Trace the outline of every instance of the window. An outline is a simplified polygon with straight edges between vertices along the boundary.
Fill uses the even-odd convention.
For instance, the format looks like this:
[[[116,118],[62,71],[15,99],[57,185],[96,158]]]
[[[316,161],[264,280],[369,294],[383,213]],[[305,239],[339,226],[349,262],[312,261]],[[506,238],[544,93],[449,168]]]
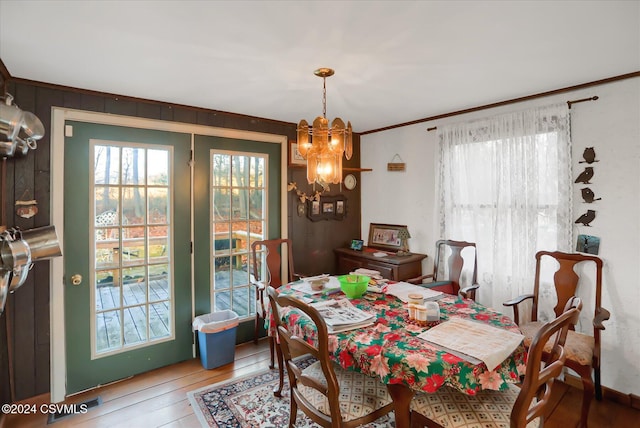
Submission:
[[[530,289],[535,271],[535,252],[541,249],[569,250],[571,240],[571,201],[572,191],[568,112],[566,104],[507,114],[472,122],[451,125],[438,128],[440,143],[439,187],[440,227],[443,238],[476,242],[478,248],[479,282],[485,286],[480,288],[480,301],[493,307],[501,307],[503,301]]]
[[[212,211],[210,216],[212,223],[211,251],[212,257],[212,295],[214,311],[231,309],[241,317],[249,317],[255,315],[255,288],[250,284],[249,275],[250,269],[249,265],[251,242],[267,237],[266,224],[267,179],[265,166],[268,160],[266,154],[211,151],[211,189]]]
[[[92,291],[93,354],[98,357],[115,353],[173,337],[173,299],[171,252],[172,233],[170,176],[172,149],[168,147],[98,141],[92,140],[93,160],[93,212],[95,220],[93,224],[93,250],[95,263],[92,269],[93,285]]]

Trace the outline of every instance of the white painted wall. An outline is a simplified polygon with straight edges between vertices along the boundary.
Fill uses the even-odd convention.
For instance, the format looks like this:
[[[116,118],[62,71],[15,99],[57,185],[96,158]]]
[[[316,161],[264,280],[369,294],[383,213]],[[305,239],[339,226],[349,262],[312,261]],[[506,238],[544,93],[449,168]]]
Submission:
[[[433,255],[435,240],[440,239],[437,218],[435,189],[436,185],[437,145],[436,133],[425,131],[429,127],[523,109],[528,107],[585,98],[597,95],[600,100],[574,104],[572,108],[573,176],[577,176],[585,164],[578,164],[585,147],[594,147],[600,162],[593,164],[595,172],[592,189],[601,200],[589,207],[596,210],[597,216],[590,227],[574,227],[574,240],[579,233],[601,237],[599,256],[604,259],[603,306],[611,311],[612,315],[602,335],[602,384],[623,393],[640,395],[640,223],[640,77],[617,82],[536,100],[363,136],[361,140],[361,166],[374,169],[362,175],[362,237],[366,242],[370,223],[407,224],[412,237],[409,242],[412,251]],[[579,185],[574,185],[574,220],[588,207],[581,200]],[[389,172],[386,166],[397,153],[406,164],[406,172]],[[423,272],[431,271],[433,260],[429,257],[423,265]]]

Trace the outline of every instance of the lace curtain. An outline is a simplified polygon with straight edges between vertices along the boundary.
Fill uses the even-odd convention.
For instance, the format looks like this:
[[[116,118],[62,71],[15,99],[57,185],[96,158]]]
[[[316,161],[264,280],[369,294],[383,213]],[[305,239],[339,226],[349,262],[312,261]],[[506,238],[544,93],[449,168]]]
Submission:
[[[535,254],[539,249],[569,251],[572,239],[572,193],[571,152],[568,107],[563,104],[531,109],[438,128],[440,148],[439,171],[439,212],[440,230],[442,238],[475,242],[478,250],[478,281],[480,285],[478,301],[502,312],[503,302],[524,293],[531,293],[535,274]],[[541,290],[541,314],[544,319],[555,304],[555,292],[548,282]]]

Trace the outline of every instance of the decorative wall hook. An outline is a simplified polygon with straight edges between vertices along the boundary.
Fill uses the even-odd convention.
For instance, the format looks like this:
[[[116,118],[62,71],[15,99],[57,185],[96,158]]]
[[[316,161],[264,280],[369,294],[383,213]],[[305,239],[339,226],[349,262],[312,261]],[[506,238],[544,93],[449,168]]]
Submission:
[[[396,153],[392,159],[390,163],[387,164],[387,170],[390,171],[405,171],[406,164],[405,164],[400,156]],[[397,160],[400,162],[395,162],[393,161]]]

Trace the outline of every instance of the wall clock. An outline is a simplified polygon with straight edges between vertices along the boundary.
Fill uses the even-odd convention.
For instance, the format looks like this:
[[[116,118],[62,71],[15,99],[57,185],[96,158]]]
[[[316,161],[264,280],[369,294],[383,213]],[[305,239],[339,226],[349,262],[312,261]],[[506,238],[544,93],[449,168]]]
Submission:
[[[356,186],[357,182],[356,177],[352,174],[348,174],[344,179],[344,185],[347,190],[353,190]]]

